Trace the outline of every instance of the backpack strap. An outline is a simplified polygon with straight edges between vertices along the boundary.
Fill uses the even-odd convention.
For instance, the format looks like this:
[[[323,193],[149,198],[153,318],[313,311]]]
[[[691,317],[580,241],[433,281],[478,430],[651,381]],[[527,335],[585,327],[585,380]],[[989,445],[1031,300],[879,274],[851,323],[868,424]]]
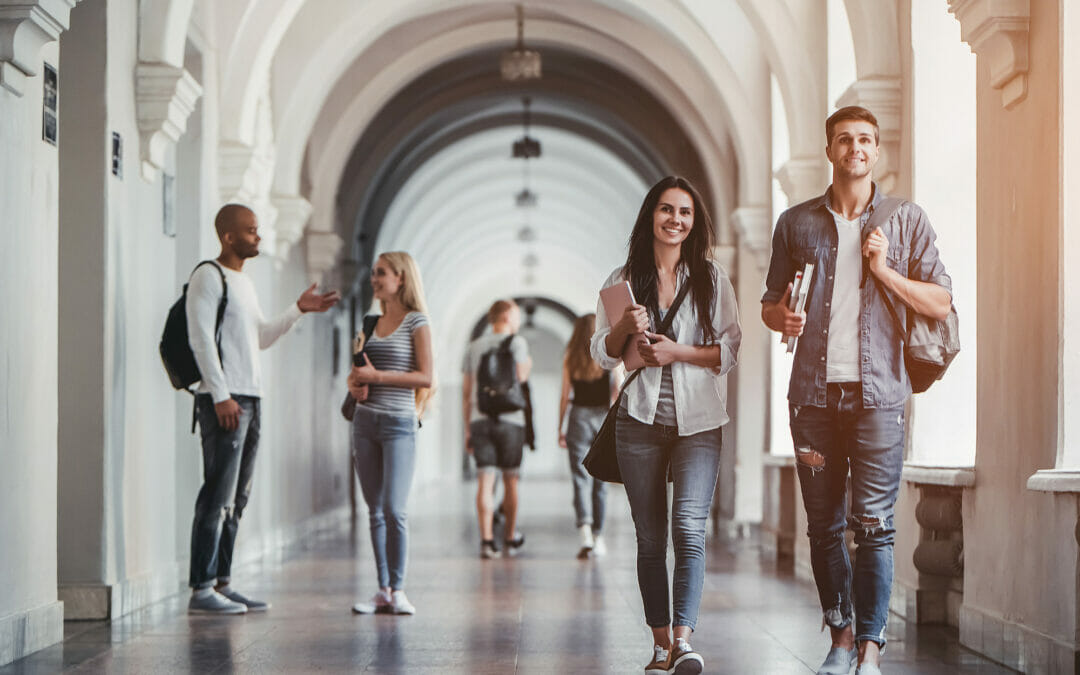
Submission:
[[[219,301],[217,311],[215,325],[215,343],[217,347],[219,359],[223,363],[223,359],[221,345],[221,329],[228,298],[228,288],[226,278],[220,265],[214,260],[205,260],[198,263],[193,269],[188,282],[198,268],[204,265],[211,265],[218,271],[222,284],[222,295]],[[193,399],[193,406],[192,423],[191,432],[195,432],[197,417],[197,413],[195,404]],[[188,389],[189,393],[192,393],[194,400],[194,392]]]
[[[871,215],[865,228],[866,233],[872,232],[875,228],[884,226],[907,200],[896,197],[887,197],[880,202]],[[876,275],[870,274],[864,257],[865,274],[873,278],[874,283],[885,305],[904,344],[906,344],[906,330],[893,303],[889,300],[888,295],[881,282]]]

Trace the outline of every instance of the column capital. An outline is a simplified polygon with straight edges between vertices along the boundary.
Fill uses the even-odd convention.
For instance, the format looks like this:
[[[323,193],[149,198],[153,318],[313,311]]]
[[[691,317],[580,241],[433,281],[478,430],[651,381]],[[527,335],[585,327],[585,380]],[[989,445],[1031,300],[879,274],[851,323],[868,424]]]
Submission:
[[[961,37],[980,58],[986,58],[988,62],[991,86],[1001,91],[1002,104],[1008,110],[1026,97],[1028,64],[1030,11],[1030,0],[948,0],[950,12],[956,16],[961,26]]]
[[[0,0],[0,85],[20,97],[25,89],[25,80],[38,74],[41,48],[47,43],[58,39],[59,35],[69,27],[70,11],[80,0],[38,0],[34,1]]]
[[[277,236],[277,247],[275,251],[275,257],[283,261],[287,258],[289,249],[300,240],[308,223],[312,210],[312,204],[306,199],[297,195],[273,194],[270,201],[276,210],[276,220],[273,227]]]
[[[783,164],[774,174],[787,198],[790,205],[794,205],[820,195],[828,183],[828,177],[824,155],[812,157],[793,157]]]
[[[344,243],[341,237],[336,232],[318,231],[309,231],[306,236],[307,248],[307,263],[309,280],[313,282],[320,282],[326,273],[333,269]]]
[[[763,206],[743,206],[735,209],[731,214],[731,220],[737,235],[740,250],[750,252],[759,270],[767,269],[771,255],[771,239],[772,231],[771,214],[768,208]]]
[[[139,62],[136,67],[136,106],[141,145],[142,175],[145,180],[153,181],[162,169],[167,152],[186,131],[188,119],[202,93],[202,89],[198,82],[184,69],[164,63]]]

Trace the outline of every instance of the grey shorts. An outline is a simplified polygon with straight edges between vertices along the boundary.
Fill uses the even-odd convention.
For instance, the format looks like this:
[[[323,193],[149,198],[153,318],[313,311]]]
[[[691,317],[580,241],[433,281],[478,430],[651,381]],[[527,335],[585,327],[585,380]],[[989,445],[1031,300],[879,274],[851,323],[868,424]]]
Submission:
[[[485,418],[471,422],[470,427],[471,446],[478,470],[498,468],[505,471],[518,469],[522,461],[524,442],[524,426]]]

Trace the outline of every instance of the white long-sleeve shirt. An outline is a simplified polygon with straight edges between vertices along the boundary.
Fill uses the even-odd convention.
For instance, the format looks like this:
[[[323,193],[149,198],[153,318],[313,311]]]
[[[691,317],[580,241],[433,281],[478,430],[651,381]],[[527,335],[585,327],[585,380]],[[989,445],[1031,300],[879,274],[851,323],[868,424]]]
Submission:
[[[230,398],[232,394],[261,397],[261,371],[258,351],[269,347],[292,327],[302,314],[297,304],[293,303],[275,319],[267,321],[262,314],[252,280],[245,274],[220,265],[228,285],[228,299],[222,323],[220,360],[215,339],[215,328],[218,304],[223,293],[221,277],[211,265],[202,265],[193,274],[187,291],[186,312],[190,345],[202,377],[197,393],[210,393],[215,404]]]
[[[708,368],[681,361],[672,362],[671,368],[678,434],[686,436],[720,427],[729,421],[726,405],[726,375],[736,364],[741,335],[735,294],[727,273],[714,262],[716,273],[716,299],[712,314],[712,323],[720,348],[721,361],[718,367]],[[653,424],[658,403],[663,367],[647,367],[627,388],[627,411],[630,416],[646,424]],[[704,338],[698,325],[697,314],[691,291],[683,300],[671,324],[678,344],[703,345]],[[608,355],[605,340],[612,330],[601,300],[597,302],[596,329],[591,341],[591,355],[602,368],[612,369],[623,360]],[[601,288],[605,288],[624,280],[623,268],[619,267],[612,272]],[[686,271],[679,271],[679,286],[687,281]]]

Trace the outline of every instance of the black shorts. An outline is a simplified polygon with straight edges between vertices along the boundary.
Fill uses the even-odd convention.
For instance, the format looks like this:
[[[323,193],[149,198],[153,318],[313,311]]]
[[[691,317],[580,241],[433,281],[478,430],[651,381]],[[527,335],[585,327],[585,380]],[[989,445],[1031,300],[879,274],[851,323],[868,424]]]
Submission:
[[[473,455],[478,469],[497,467],[502,470],[515,470],[519,468],[522,461],[524,442],[524,426],[485,418],[470,422],[470,433]]]

